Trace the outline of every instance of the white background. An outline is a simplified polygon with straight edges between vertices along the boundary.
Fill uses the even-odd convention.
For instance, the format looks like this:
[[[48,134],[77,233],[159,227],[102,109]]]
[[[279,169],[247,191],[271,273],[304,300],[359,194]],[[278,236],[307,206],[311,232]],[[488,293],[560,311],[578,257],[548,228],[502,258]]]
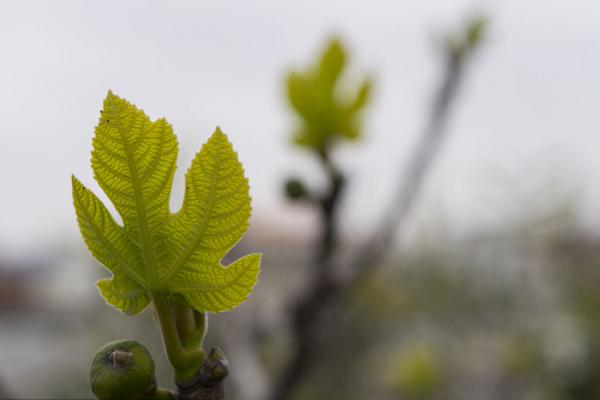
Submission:
[[[600,2],[545,0],[478,2],[457,0],[369,1],[312,1],[300,0],[228,1],[3,1],[0,6],[0,252],[19,253],[56,239],[71,240],[78,236],[70,195],[71,172],[98,192],[89,164],[92,136],[104,95],[109,88],[143,108],[152,118],[167,117],[179,138],[180,154],[172,209],[179,203],[184,172],[196,152],[217,124],[227,132],[239,153],[251,182],[254,201],[253,229],[270,224],[282,229],[309,232],[310,214],[285,203],[279,189],[287,173],[297,173],[317,182],[318,166],[311,157],[291,147],[288,139],[293,123],[282,92],[285,73],[292,66],[303,67],[317,55],[329,35],[341,35],[351,53],[354,74],[369,73],[376,77],[375,98],[367,115],[366,134],[363,144],[345,146],[338,155],[352,181],[342,215],[346,233],[367,231],[396,186],[397,176],[423,124],[427,105],[441,71],[432,38],[438,33],[458,26],[470,12],[484,11],[493,18],[487,44],[472,67],[451,125],[451,136],[428,184],[422,210],[435,210],[456,226],[480,226],[492,223],[513,207],[528,207],[567,188],[583,198],[590,221],[600,208],[597,193],[600,156]]]

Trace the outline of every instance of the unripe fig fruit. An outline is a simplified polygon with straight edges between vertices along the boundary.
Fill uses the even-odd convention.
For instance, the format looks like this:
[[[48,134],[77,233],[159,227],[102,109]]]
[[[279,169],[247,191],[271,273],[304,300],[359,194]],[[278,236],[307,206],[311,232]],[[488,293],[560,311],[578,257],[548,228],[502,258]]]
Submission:
[[[98,350],[92,363],[90,376],[92,392],[101,400],[118,399],[140,399],[155,386],[155,364],[147,348],[134,340],[118,340],[106,344]]]

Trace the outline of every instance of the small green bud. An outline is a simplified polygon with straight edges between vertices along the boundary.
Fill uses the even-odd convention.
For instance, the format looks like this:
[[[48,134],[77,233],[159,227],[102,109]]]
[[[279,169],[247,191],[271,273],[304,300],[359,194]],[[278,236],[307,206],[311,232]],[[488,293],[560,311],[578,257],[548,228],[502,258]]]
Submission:
[[[307,191],[303,183],[299,179],[295,178],[291,178],[287,180],[285,186],[285,190],[287,195],[289,199],[294,200],[298,200],[307,197]]]
[[[470,21],[467,26],[465,36],[465,40],[466,44],[470,49],[474,49],[481,41],[483,37],[487,22],[485,18],[481,16],[479,16]]]
[[[229,363],[224,353],[221,349],[217,347],[213,347],[209,354],[208,361],[210,372],[210,379],[216,382],[224,380],[228,376],[229,372]]]
[[[152,390],[155,385],[154,375],[155,371],[155,364],[147,348],[134,340],[119,340],[108,343],[98,350],[92,363],[90,376],[92,392],[101,400],[118,399],[141,399],[144,395]]]

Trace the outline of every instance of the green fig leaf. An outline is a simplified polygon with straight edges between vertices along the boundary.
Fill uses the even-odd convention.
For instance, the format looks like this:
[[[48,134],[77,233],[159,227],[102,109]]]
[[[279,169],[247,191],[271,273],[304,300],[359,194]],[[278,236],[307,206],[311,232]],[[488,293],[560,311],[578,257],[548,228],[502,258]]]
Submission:
[[[303,72],[297,71],[290,72],[287,78],[287,95],[291,106],[298,116],[298,124],[293,137],[296,144],[312,149],[318,152],[323,152],[330,143],[340,139],[353,140],[360,137],[362,121],[362,112],[370,97],[372,84],[371,79],[364,79],[354,90],[343,85],[343,76],[347,61],[347,54],[341,42],[334,39],[327,46],[317,64]]]
[[[220,261],[243,236],[247,230],[251,211],[248,181],[236,154],[224,133],[218,128],[194,159],[186,177],[186,189],[183,205],[180,211],[174,214],[169,211],[169,203],[178,150],[177,140],[170,125],[163,119],[152,122],[140,109],[109,91],[93,138],[92,166],[96,180],[121,216],[123,226],[118,225],[99,198],[73,177],[73,200],[81,233],[92,255],[113,274],[112,278],[99,280],[97,284],[100,293],[109,304],[128,314],[140,313],[151,301],[153,293],[179,294],[185,297],[191,306],[202,312],[220,312],[230,310],[245,301],[257,282],[260,266],[260,254],[250,254],[225,267]]]

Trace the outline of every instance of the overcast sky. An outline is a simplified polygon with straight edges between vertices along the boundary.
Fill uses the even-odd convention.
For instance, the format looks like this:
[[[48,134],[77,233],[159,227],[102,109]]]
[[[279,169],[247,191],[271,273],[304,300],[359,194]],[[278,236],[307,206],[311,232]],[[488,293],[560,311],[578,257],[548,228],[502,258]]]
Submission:
[[[600,171],[600,1],[546,0],[476,2],[463,0],[361,1],[337,0],[191,1],[1,1],[0,5],[0,139],[0,251],[19,252],[55,237],[75,238],[78,234],[70,198],[71,172],[98,192],[89,164],[92,136],[104,95],[109,88],[143,108],[153,118],[166,117],[175,129],[181,148],[172,208],[180,204],[183,173],[195,153],[217,125],[228,133],[245,166],[254,198],[254,227],[275,216],[282,227],[310,226],[309,214],[285,204],[280,195],[281,182],[289,172],[313,178],[320,172],[311,157],[290,147],[288,138],[293,122],[283,97],[283,77],[290,66],[302,66],[314,58],[328,37],[339,34],[350,50],[354,74],[371,73],[376,79],[375,97],[367,116],[366,137],[362,145],[344,147],[337,156],[352,179],[344,209],[344,225],[349,232],[369,227],[395,187],[396,177],[423,123],[426,106],[439,75],[439,61],[432,45],[433,34],[458,25],[470,11],[486,10],[493,20],[487,45],[473,64],[451,125],[451,136],[426,191],[424,206],[446,213],[450,220],[485,224],[498,216],[517,191],[541,190],[540,197],[553,194],[543,180],[555,180],[581,189],[593,213]]]

